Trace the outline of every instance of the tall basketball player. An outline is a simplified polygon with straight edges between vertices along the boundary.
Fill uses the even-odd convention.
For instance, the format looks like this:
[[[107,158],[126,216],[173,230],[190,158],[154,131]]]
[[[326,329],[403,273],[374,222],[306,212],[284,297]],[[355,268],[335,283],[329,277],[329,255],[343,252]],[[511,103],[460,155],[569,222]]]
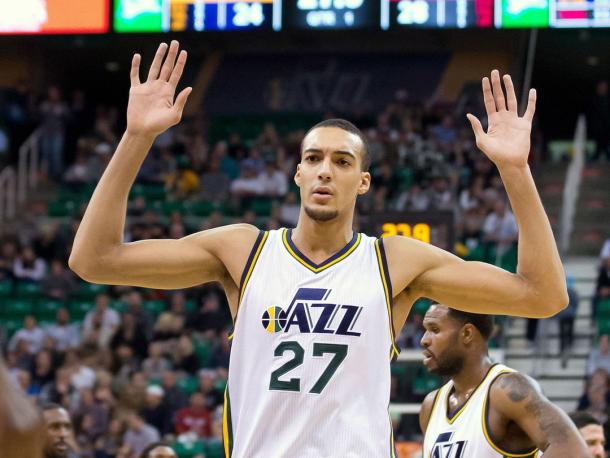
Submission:
[[[92,197],[75,238],[69,264],[76,273],[89,282],[169,289],[185,288],[216,280],[224,287],[235,323],[224,422],[226,456],[241,457],[393,457],[391,422],[387,411],[390,385],[390,357],[395,354],[394,335],[400,330],[415,299],[425,296],[463,310],[535,317],[550,316],[564,307],[567,301],[564,273],[549,225],[527,164],[536,93],[532,91],[523,117],[518,117],[515,93],[509,76],[505,76],[506,99],[497,70],[482,82],[489,119],[487,134],[477,119],[469,115],[480,148],[499,168],[520,227],[518,274],[512,274],[484,263],[466,262],[433,246],[404,237],[389,237],[381,241],[352,231],[356,196],[366,193],[370,186],[369,155],[363,134],[349,122],[341,120],[326,121],[313,127],[303,139],[301,158],[294,179],[300,189],[301,209],[297,228],[262,232],[250,225],[238,224],[200,232],[177,240],[144,240],[124,244],[123,235],[129,190],[156,136],[179,121],[191,88],[174,95],[188,56],[174,43],[160,45],[144,83],[139,80],[140,55],[133,56],[126,131]],[[403,295],[396,308],[392,307],[393,296]]]
[[[458,311],[443,305],[433,305],[426,314],[423,323],[426,331],[421,340],[424,351],[424,364],[430,372],[452,378],[447,384],[427,396],[420,412],[420,426],[425,433],[424,454],[425,458],[500,458],[511,457],[534,458],[544,451],[544,457],[574,457],[583,458],[589,456],[586,445],[566,414],[552,404],[539,392],[530,379],[501,364],[492,364],[488,354],[487,342],[492,330],[491,316]]]

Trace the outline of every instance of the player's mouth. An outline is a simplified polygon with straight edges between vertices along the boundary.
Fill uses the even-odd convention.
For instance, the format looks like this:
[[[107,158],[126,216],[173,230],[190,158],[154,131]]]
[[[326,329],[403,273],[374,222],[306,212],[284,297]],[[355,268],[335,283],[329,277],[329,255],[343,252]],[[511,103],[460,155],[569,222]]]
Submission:
[[[434,355],[428,350],[424,350],[422,353],[424,357],[423,362],[424,365],[428,365],[434,358]]]
[[[319,186],[315,188],[314,187],[312,194],[313,197],[315,201],[317,201],[321,203],[327,202],[332,198],[333,194],[331,188],[326,186]]]

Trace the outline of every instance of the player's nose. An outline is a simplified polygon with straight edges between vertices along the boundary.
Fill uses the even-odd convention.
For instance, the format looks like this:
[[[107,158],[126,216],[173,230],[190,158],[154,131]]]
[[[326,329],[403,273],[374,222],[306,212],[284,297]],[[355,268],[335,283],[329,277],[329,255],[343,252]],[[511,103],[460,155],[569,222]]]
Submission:
[[[331,162],[330,158],[326,157],[320,162],[320,163],[318,171],[318,178],[324,181],[327,181],[331,179],[332,175],[332,171]]]

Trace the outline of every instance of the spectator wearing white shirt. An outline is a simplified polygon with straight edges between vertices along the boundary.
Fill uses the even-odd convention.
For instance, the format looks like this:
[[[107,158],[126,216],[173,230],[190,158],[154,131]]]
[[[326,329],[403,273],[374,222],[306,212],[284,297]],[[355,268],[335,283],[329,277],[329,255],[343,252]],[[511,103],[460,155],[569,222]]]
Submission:
[[[502,199],[498,199],[495,203],[493,212],[486,217],[483,227],[484,241],[489,242],[496,243],[496,252],[498,257],[505,253],[518,239],[518,229],[514,215],[508,210],[506,202]]]
[[[46,273],[46,264],[44,260],[37,257],[32,247],[27,246],[23,248],[20,256],[14,261],[13,272],[14,276],[19,280],[37,282],[42,280]]]
[[[238,197],[242,197],[257,196],[262,194],[265,190],[260,179],[259,181],[259,174],[255,163],[249,160],[243,160],[240,176],[231,183],[230,190],[231,194]]]
[[[600,254],[600,259],[603,261],[610,258],[610,238],[606,239],[602,247]]]
[[[275,160],[272,158],[266,158],[264,171],[260,174],[258,178],[261,183],[262,195],[268,197],[282,197],[288,192],[288,180],[286,174],[281,170],[276,167]]]
[[[78,351],[74,349],[71,349],[66,352],[64,367],[68,369],[70,373],[70,377],[71,385],[75,388],[77,392],[86,389],[92,389],[95,384],[96,376],[94,370],[82,363]]]
[[[110,298],[107,294],[101,293],[96,296],[95,301],[95,308],[86,314],[83,325],[83,338],[86,342],[95,343],[101,347],[105,347],[108,343],[120,325],[120,315],[114,310],[109,307]]]
[[[28,353],[35,354],[42,350],[45,335],[44,331],[39,327],[37,325],[35,317],[31,315],[27,315],[24,320],[24,327],[19,330],[14,334],[9,343],[9,350],[13,352],[16,348],[19,341],[23,341],[26,342]]]
[[[56,314],[56,323],[49,325],[45,328],[46,335],[52,338],[54,342],[54,346],[57,351],[62,352],[78,347],[80,340],[80,333],[78,325],[75,323],[71,324],[68,309],[61,307]]]

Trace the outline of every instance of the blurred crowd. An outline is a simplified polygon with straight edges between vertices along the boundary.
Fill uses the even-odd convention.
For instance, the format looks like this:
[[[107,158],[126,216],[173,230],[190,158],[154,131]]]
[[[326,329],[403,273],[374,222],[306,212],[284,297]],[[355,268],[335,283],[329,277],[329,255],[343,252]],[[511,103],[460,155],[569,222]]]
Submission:
[[[94,297],[94,307],[76,319],[70,306],[59,307],[53,320],[38,323],[35,316],[27,315],[22,325],[11,333],[4,327],[4,351],[14,381],[39,402],[53,402],[65,406],[72,415],[81,457],[135,457],[147,444],[163,437],[186,443],[221,440],[223,391],[226,384],[230,347],[227,337],[232,324],[223,292],[214,284],[179,291],[165,291],[116,286],[101,289]],[[435,210],[452,212],[458,233],[457,254],[467,258],[476,252],[480,258],[493,262],[516,246],[517,226],[495,166],[474,146],[474,137],[463,113],[453,106],[421,105],[410,101],[405,91],[399,91],[383,112],[374,117],[351,118],[366,134],[372,159],[372,190],[358,201],[359,214],[392,210]],[[124,241],[152,238],[179,238],[193,232],[233,222],[248,222],[267,229],[296,225],[299,213],[299,194],[292,178],[300,156],[300,144],[307,127],[280,136],[275,125],[267,123],[256,138],[242,138],[238,132],[214,143],[205,136],[207,119],[198,114],[159,136],[139,172],[136,185],[163,187],[165,202],[211,202],[216,210],[194,221],[177,211],[167,215],[151,207],[143,195],[130,200]],[[99,180],[115,149],[124,128],[122,112],[115,106],[91,105],[82,91],[74,91],[67,99],[57,87],[51,87],[39,102],[22,86],[10,97],[10,123],[37,124],[40,134],[40,149],[47,181],[73,193],[85,192]],[[15,230],[0,238],[0,283],[11,284],[15,292],[22,285],[35,285],[43,298],[68,303],[81,292],[82,283],[67,267],[67,261],[84,207],[70,218],[47,218],[47,201],[34,202]],[[415,312],[398,340],[402,348],[419,347],[423,311]],[[261,218],[249,205],[262,198],[270,202],[269,214]]]

